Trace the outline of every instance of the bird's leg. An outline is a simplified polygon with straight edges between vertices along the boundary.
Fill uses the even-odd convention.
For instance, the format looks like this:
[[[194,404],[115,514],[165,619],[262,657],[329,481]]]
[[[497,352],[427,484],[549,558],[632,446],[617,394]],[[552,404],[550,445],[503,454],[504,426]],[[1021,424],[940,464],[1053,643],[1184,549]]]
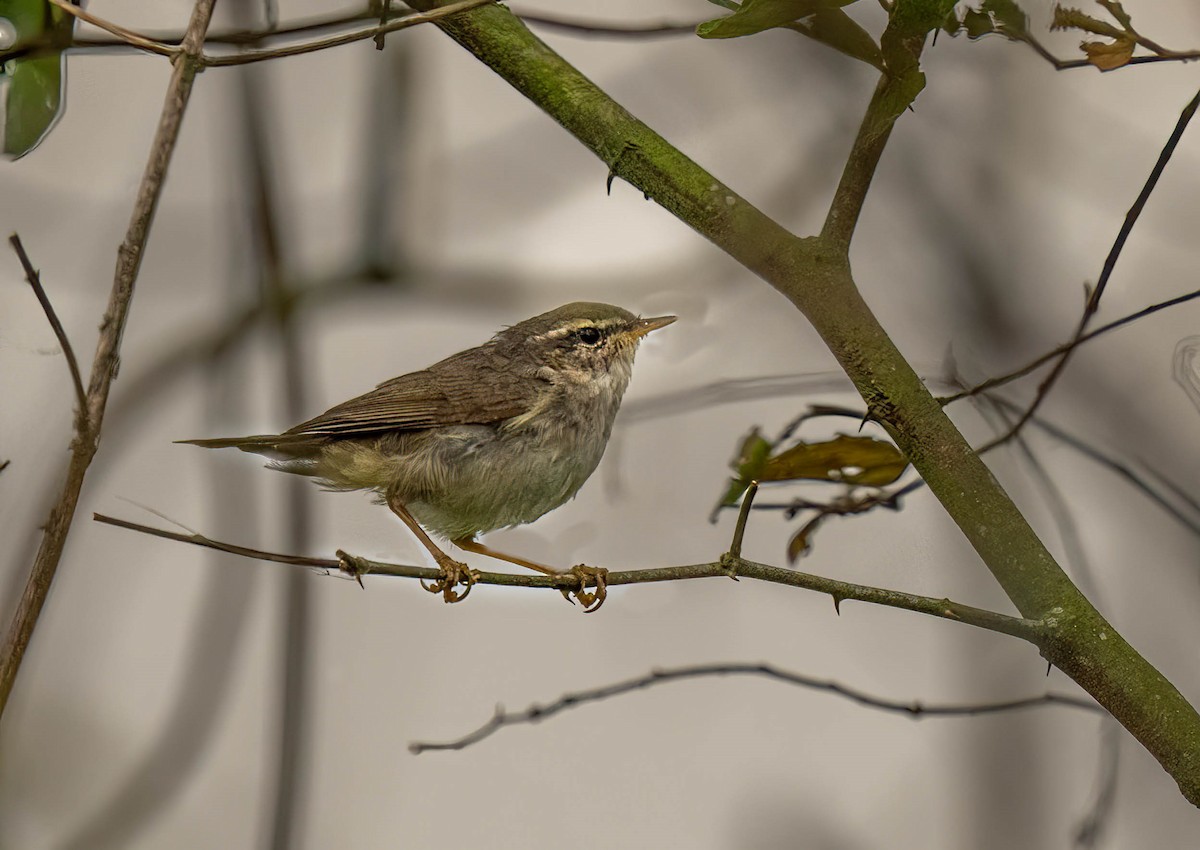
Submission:
[[[442,594],[445,602],[452,603],[466,598],[478,578],[478,571],[472,570],[465,564],[451,558],[436,545],[395,494],[387,494],[387,505],[409,528],[435,559],[443,576],[428,586],[422,581],[421,586],[429,592]],[[460,595],[455,589],[459,583],[465,585],[465,589]]]
[[[490,548],[470,537],[452,540],[453,544],[466,551],[491,557],[531,569],[544,574],[557,576],[568,572],[579,578],[579,586],[575,589],[564,588],[560,591],[569,602],[573,594],[584,607],[586,613],[594,612],[603,604],[607,595],[607,569],[578,565],[567,572],[517,556],[506,554]],[[589,581],[597,588],[594,594],[586,590]]]

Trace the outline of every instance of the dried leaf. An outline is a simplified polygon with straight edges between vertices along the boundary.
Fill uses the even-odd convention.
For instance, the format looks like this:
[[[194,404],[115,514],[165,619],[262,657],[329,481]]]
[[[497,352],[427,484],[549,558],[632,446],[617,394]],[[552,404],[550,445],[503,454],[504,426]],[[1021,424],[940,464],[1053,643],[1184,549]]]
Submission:
[[[1096,1],[1109,12],[1127,32],[1133,32],[1131,17],[1124,10],[1121,3],[1116,0],[1098,0]]]
[[[789,566],[793,564],[802,556],[808,553],[811,549],[811,536],[825,517],[820,514],[807,522],[789,541],[786,551],[786,556]]]
[[[1082,42],[1081,49],[1085,52],[1088,62],[1102,71],[1107,71],[1122,67],[1128,63],[1132,57],[1137,42],[1131,37],[1124,36],[1110,43],[1106,42]]]

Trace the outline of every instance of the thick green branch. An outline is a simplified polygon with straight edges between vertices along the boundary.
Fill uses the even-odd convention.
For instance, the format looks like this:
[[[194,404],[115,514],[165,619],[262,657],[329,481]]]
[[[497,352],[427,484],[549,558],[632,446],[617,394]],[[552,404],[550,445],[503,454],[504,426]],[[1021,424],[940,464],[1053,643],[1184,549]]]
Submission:
[[[874,415],[885,425],[1025,618],[1050,622],[1052,635],[1041,643],[1043,655],[1084,687],[1142,742],[1176,780],[1187,799],[1200,806],[1200,715],[1162,675],[1132,649],[1070,582],[1001,487],[934,400],[863,301],[849,270],[847,237],[798,239],[703,170],[620,106],[531,33],[502,7],[486,7],[438,22],[438,26],[556,120],[607,164],[612,174],[626,180],[773,286],[806,315],[853,381]],[[928,25],[947,4],[938,0],[898,0],[884,48],[890,75],[910,79],[907,95],[920,72],[916,65]],[[875,97],[855,148],[870,147],[861,136],[891,125],[900,100]],[[833,203],[845,211],[833,219],[837,233],[851,233],[859,201],[844,197]],[[862,161],[854,192],[864,196],[876,158]],[[424,0],[411,4],[424,10],[439,4]]]

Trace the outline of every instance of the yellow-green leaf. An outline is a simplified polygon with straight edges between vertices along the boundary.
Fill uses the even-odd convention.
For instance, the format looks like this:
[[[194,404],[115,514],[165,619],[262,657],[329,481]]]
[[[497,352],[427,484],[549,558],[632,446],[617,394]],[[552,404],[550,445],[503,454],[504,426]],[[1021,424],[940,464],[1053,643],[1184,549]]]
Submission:
[[[71,41],[74,18],[44,0],[0,0],[0,32],[7,36],[0,51],[18,51],[14,57],[0,63],[0,95],[4,100],[3,153],[15,159],[23,156],[39,144],[61,114],[65,60],[64,49]]]
[[[815,443],[801,443],[775,456],[768,458],[754,479],[759,481],[822,480],[864,486],[884,486],[897,480],[908,465],[902,453],[892,443],[861,436],[839,435],[832,440]]]
[[[752,481],[759,480],[759,475],[770,453],[772,447],[770,442],[764,438],[756,427],[743,440],[731,465],[736,477],[730,479],[729,484],[718,506],[731,505],[735,503]]]
[[[819,10],[806,20],[787,25],[792,29],[815,40],[825,44],[847,55],[865,62],[881,70],[885,69],[881,50],[872,36],[840,8]]]
[[[765,30],[786,25],[824,10],[837,9],[857,0],[745,0],[732,15],[702,23],[697,26],[696,33],[703,38],[732,38],[755,34]]]

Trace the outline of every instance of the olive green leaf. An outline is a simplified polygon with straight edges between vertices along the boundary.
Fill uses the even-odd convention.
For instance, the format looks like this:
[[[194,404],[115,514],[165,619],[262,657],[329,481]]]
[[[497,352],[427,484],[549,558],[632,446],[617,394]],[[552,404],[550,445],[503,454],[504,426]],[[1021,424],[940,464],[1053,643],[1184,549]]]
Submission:
[[[991,34],[999,34],[1016,41],[1028,41],[1030,37],[1027,16],[1014,0],[985,0],[978,8],[967,8],[958,13],[952,11],[941,28],[952,36],[964,33],[972,40]]]
[[[732,15],[698,24],[696,31],[701,38],[732,38],[755,34],[771,28],[788,28],[884,71],[883,55],[874,38],[840,8],[857,0],[747,0],[740,4],[727,0],[709,0],[715,4],[735,11]]]
[[[835,49],[844,54],[869,64],[882,71],[885,70],[883,56],[879,46],[871,35],[840,8],[816,11],[811,17],[784,26]]]
[[[783,26],[821,11],[838,9],[857,0],[744,0],[732,15],[701,23],[696,28],[697,35],[703,38],[732,38],[755,34],[769,29]]]
[[[737,455],[731,465],[736,477],[731,479],[725,494],[719,503],[718,507],[736,504],[739,498],[748,487],[751,481],[759,480],[757,476],[763,468],[772,450],[772,444],[762,436],[758,429],[754,428],[739,447]]]
[[[902,475],[908,464],[902,453],[891,443],[864,436],[839,435],[831,440],[811,443],[801,442],[777,454],[772,454],[773,446],[755,429],[741,444],[737,457],[731,465],[735,473],[721,502],[722,506],[734,504],[752,481],[773,482],[800,480],[826,481],[857,486],[882,487],[895,481]]]
[[[64,49],[71,41],[74,18],[44,0],[3,0],[0,4],[0,52],[12,55],[0,67],[0,93],[3,97],[3,153],[12,158],[18,158],[37,147],[61,114],[63,106],[62,96],[65,67]]]

